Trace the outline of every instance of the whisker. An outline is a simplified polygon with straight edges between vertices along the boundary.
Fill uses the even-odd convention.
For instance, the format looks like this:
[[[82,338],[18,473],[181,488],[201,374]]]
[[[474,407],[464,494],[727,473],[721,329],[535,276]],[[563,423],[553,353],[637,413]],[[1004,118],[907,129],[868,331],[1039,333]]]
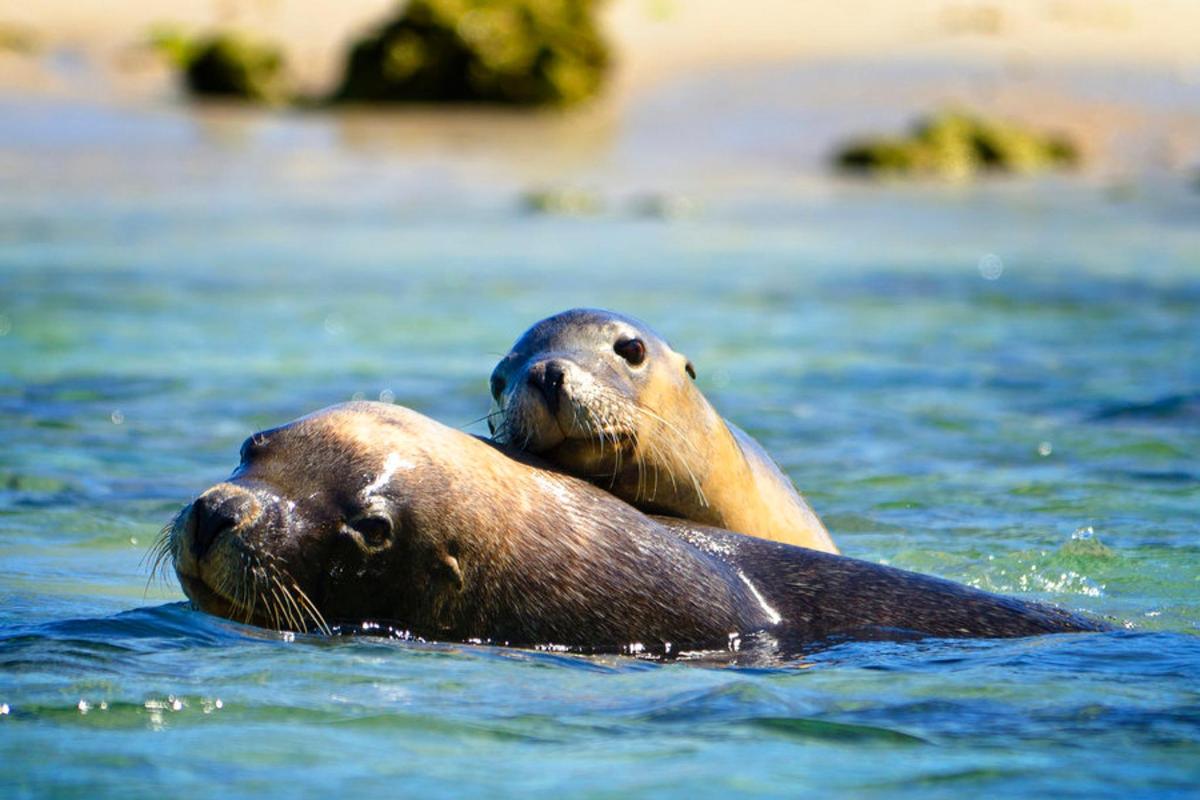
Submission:
[[[325,635],[332,636],[332,631],[319,611],[316,606],[304,591],[293,580],[292,585],[298,596],[308,608],[310,613],[318,627]]]
[[[493,411],[490,411],[484,415],[464,424],[458,425],[457,428],[461,430],[485,421],[490,421],[495,417],[504,413],[498,409]]]
[[[301,625],[294,617],[292,611],[292,599],[286,588],[285,588],[273,572],[270,578],[278,589],[283,600],[282,611],[286,620],[291,628],[297,631],[301,629]]]

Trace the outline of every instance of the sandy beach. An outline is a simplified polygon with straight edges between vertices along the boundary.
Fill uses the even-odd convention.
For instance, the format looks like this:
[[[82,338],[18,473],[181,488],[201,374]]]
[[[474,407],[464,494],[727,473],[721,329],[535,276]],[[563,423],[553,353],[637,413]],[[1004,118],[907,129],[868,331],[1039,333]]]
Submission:
[[[1100,64],[1173,69],[1186,79],[1200,82],[1200,5],[1182,0],[1014,0],[1005,3],[962,0],[856,0],[839,4],[814,0],[750,0],[734,8],[720,0],[611,0],[601,12],[617,53],[618,70],[610,96],[622,100],[663,80],[700,69],[759,62],[831,58],[928,58],[1008,63]],[[388,15],[395,0],[344,0],[338,3],[316,3],[308,0],[91,0],[0,0],[0,32],[30,43],[37,51],[64,50],[80,53],[120,78],[125,88],[150,86],[163,79],[162,69],[140,46],[154,27],[168,25],[194,31],[231,27],[285,44],[296,79],[313,91],[328,87],[334,79],[347,42]],[[53,88],[53,78],[34,79],[34,70],[11,54],[1,55],[0,86]]]
[[[859,1],[838,4],[808,0],[750,0],[736,9],[715,0],[609,0],[602,12],[615,55],[616,69],[601,99],[569,114],[532,114],[471,110],[405,109],[402,127],[392,112],[340,115],[347,140],[393,150],[434,152],[458,164],[469,151],[528,182],[603,182],[616,163],[659,184],[671,175],[727,175],[731,181],[825,170],[831,150],[851,136],[900,130],[920,114],[953,106],[994,114],[1071,136],[1084,154],[1085,170],[1116,182],[1137,174],[1194,169],[1200,156],[1200,4],[1171,0],[1012,0],[1004,3],[961,0]],[[301,90],[318,96],[336,83],[347,44],[389,15],[394,0],[347,0],[338,4],[296,0],[44,0],[34,3],[0,0],[0,96],[146,108],[177,106],[181,96],[176,75],[147,44],[151,31],[167,26],[191,33],[230,28],[283,45],[292,79]],[[192,113],[221,125],[221,115],[199,108]]]

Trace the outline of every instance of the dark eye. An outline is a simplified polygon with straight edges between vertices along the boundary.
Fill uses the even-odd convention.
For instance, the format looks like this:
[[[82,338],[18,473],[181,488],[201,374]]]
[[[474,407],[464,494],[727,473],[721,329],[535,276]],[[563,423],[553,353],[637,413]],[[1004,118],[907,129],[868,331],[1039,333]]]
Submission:
[[[685,370],[690,377],[694,380],[696,379],[696,372],[693,364],[688,360],[685,365]]]
[[[387,544],[391,537],[392,531],[391,521],[387,517],[372,515],[360,517],[347,523],[349,527],[358,533],[368,547],[376,548]]]
[[[498,401],[506,386],[506,382],[504,378],[498,374],[494,373],[490,379],[490,386],[492,397]]]
[[[635,338],[618,340],[614,346],[614,351],[631,365],[636,366],[641,364],[645,359],[645,346],[642,340]]]

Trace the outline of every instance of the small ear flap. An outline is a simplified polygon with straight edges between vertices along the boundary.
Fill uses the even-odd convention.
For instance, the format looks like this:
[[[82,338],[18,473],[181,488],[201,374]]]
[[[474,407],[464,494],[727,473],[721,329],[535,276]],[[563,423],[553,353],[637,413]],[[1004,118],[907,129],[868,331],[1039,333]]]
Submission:
[[[439,566],[439,570],[444,578],[454,585],[457,590],[461,590],[464,583],[463,577],[458,560],[452,555],[445,551],[443,551],[437,555],[437,562]]]
[[[690,377],[694,380],[696,379],[696,372],[694,367],[691,361],[687,360],[685,364],[685,370]]]

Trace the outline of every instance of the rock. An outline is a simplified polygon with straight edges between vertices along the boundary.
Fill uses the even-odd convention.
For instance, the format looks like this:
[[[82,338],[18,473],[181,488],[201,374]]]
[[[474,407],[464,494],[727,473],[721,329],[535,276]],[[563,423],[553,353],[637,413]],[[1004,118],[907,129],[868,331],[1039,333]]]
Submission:
[[[287,98],[287,92],[283,84],[285,61],[281,49],[271,44],[254,41],[236,33],[221,32],[194,39],[174,30],[161,30],[152,34],[152,44],[182,72],[188,92],[196,96],[233,98],[261,102],[278,102]]]
[[[595,0],[411,0],[397,16],[352,46],[343,79],[334,100],[346,102],[479,102],[518,105],[568,105],[590,97],[600,89],[610,62],[608,47],[599,33],[594,14]]]
[[[19,25],[0,23],[0,53],[10,53],[23,56],[31,56],[37,54],[41,48],[41,43],[33,30]]]
[[[582,216],[600,213],[603,209],[603,203],[600,197],[593,193],[580,189],[562,188],[558,189],[545,189],[526,191],[521,198],[521,205],[527,213],[575,216]]]
[[[1080,160],[1077,148],[1066,138],[1038,133],[1013,124],[958,112],[946,112],[920,120],[908,137],[880,137],[853,142],[841,149],[835,157],[835,164],[844,171],[900,175],[934,175],[947,178],[969,178],[981,172],[1028,174],[1044,170],[1075,166]]]

